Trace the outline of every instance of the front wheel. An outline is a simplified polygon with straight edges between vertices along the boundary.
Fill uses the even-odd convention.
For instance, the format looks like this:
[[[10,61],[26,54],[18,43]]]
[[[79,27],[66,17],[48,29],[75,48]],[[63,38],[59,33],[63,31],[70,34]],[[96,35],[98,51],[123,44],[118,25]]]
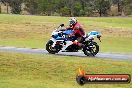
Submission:
[[[59,50],[54,47],[52,47],[53,43],[53,41],[51,40],[49,40],[46,45],[46,49],[49,53],[54,54],[59,52]]]
[[[85,49],[83,49],[84,54],[88,56],[93,55],[91,56],[95,56],[99,51],[99,45],[95,42],[90,42],[90,45],[85,45]]]

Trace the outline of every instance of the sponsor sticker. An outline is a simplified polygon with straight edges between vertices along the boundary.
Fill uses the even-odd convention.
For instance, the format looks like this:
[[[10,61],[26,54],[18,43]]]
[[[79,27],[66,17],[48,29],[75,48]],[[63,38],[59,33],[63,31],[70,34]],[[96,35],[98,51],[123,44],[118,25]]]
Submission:
[[[100,83],[98,84],[103,83],[107,83],[112,84],[121,83],[125,84],[123,83],[130,83],[131,79],[131,76],[128,74],[86,74],[84,70],[81,68],[79,68],[79,74],[76,76],[76,80],[78,84],[83,85],[87,83],[89,84],[92,83],[96,83],[94,84]]]

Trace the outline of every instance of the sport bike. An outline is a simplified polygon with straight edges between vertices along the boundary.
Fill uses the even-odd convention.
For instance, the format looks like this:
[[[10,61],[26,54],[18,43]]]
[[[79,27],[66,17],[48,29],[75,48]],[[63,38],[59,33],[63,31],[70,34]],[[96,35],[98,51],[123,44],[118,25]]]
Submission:
[[[53,31],[51,36],[52,38],[48,41],[46,45],[46,49],[49,53],[54,54],[60,52],[58,51],[65,52],[79,52],[77,51],[81,50],[83,51],[85,55],[90,56],[95,56],[99,51],[99,46],[94,40],[95,37],[99,39],[100,43],[101,41],[101,35],[100,33],[96,31],[92,31],[86,34],[84,35],[86,36],[83,36],[82,42],[81,42],[83,46],[84,47],[80,46],[79,46],[75,44],[73,44],[73,41],[75,41],[74,39],[74,35],[73,37],[69,37],[70,34],[73,33],[73,30],[68,30],[64,27],[64,23],[63,25],[61,24],[60,26]]]

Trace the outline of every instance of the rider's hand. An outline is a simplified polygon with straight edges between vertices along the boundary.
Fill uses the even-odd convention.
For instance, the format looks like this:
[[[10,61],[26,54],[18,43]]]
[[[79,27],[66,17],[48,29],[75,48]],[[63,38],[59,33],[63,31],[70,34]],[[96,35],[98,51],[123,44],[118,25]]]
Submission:
[[[72,37],[74,35],[71,33],[70,32],[69,37]]]
[[[59,25],[62,27],[65,25],[63,24]]]

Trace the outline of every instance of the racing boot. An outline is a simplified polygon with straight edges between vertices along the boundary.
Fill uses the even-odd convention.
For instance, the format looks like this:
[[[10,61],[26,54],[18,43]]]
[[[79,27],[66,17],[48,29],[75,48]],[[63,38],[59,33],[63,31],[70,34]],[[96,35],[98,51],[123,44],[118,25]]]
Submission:
[[[85,45],[81,43],[76,40],[72,43],[84,49],[86,49]]]
[[[73,42],[71,41],[65,41],[64,46],[62,49],[62,52],[68,52],[68,50],[66,50],[67,47],[71,45],[72,45]]]

